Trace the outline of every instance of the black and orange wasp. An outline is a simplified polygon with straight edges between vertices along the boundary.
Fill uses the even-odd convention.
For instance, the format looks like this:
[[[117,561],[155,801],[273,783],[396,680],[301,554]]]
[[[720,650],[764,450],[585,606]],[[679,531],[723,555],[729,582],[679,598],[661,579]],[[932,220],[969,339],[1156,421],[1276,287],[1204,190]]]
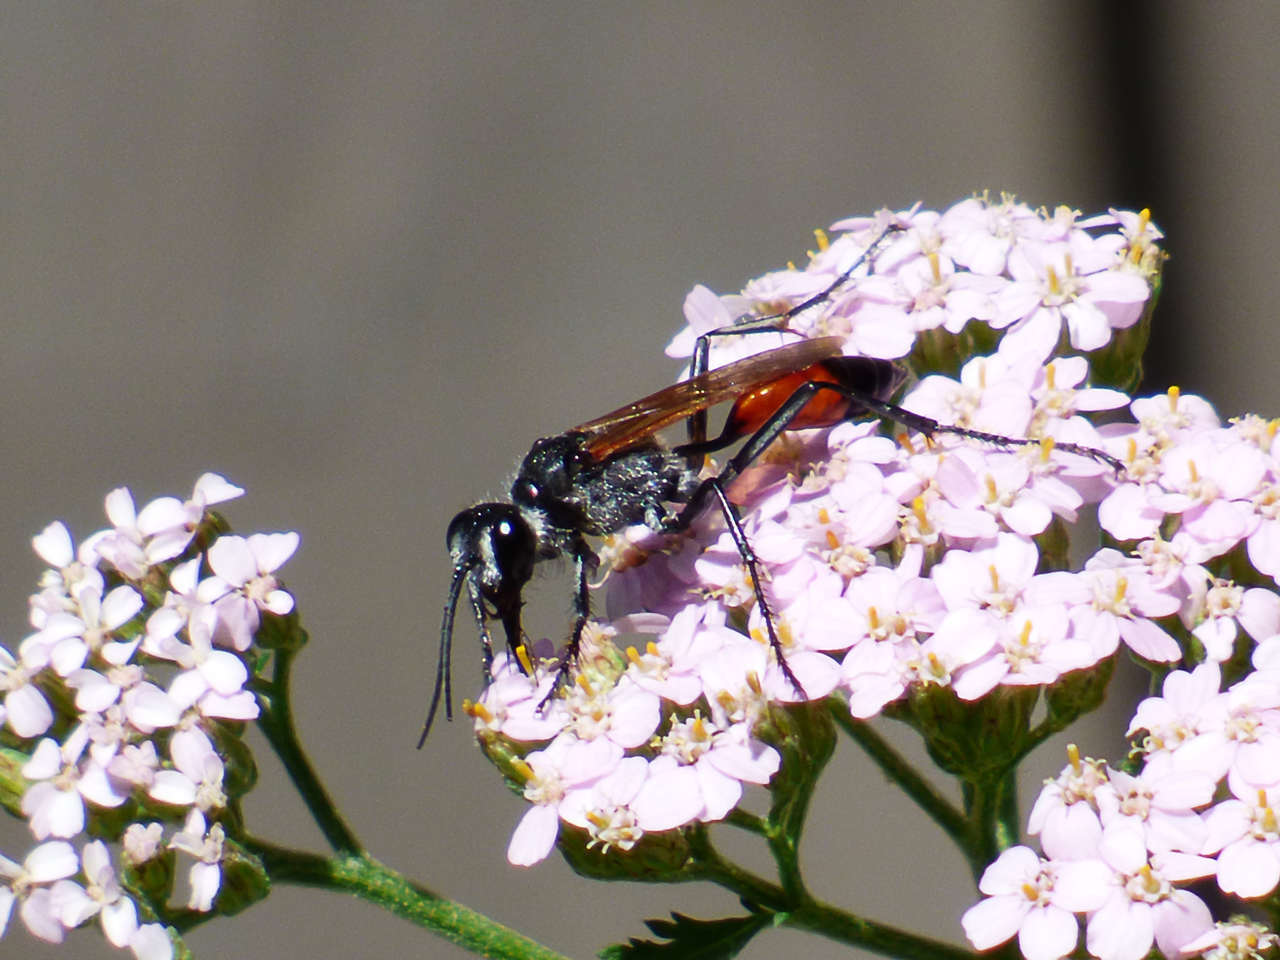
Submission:
[[[708,371],[709,344],[714,336],[782,330],[796,314],[830,298],[895,230],[890,227],[827,288],[781,314],[747,318],[698,338],[689,378],[558,435],[536,440],[518,469],[508,501],[482,502],[455,515],[446,532],[453,573],[443,615],[440,655],[431,702],[418,747],[424,744],[443,696],[447,718],[452,719],[451,650],[454,614],[465,585],[482,643],[486,682],[494,656],[487,621],[500,619],[513,655],[522,643],[523,590],[539,560],[571,557],[576,577],[573,629],[559,668],[558,683],[572,671],[591,612],[588,584],[600,561],[586,538],[607,536],[639,523],[659,532],[685,532],[710,502],[720,509],[749,577],[779,668],[797,690],[803,690],[786,661],[763,586],[758,561],[726,488],[785,431],[830,426],[860,416],[878,416],[930,437],[944,432],[1002,446],[1039,444],[1037,440],[1000,436],[941,423],[891,404],[890,399],[906,379],[906,368],[891,360],[842,355],[843,337],[830,336],[788,343]],[[716,475],[702,477],[704,456],[741,441],[742,445]],[[732,401],[723,429],[715,438],[706,438],[707,410]],[[656,434],[683,420],[688,423],[688,442],[669,448]],[[1099,450],[1062,442],[1055,448],[1117,463]]]

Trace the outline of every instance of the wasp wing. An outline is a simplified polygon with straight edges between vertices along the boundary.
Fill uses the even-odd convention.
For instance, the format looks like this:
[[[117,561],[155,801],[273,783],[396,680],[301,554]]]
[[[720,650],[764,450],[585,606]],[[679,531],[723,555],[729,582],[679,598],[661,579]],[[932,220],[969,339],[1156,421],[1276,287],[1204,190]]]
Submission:
[[[759,353],[670,386],[609,413],[579,425],[570,432],[587,435],[586,449],[593,458],[599,460],[638,444],[659,431],[697,412],[734,399],[754,388],[808,367],[818,362],[841,354],[845,338],[831,336],[799,341]]]

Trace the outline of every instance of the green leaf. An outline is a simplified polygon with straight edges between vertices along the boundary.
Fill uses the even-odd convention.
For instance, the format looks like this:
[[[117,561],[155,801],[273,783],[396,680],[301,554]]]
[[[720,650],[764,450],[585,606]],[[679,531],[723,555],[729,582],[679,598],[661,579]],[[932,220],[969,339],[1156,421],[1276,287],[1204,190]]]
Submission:
[[[651,931],[665,942],[631,938],[627,944],[612,945],[598,954],[604,960],[725,960],[736,956],[759,931],[776,923],[775,915],[764,913],[707,921],[672,913],[672,920],[649,919],[645,922]]]
[[[271,881],[260,859],[230,838],[225,841],[222,865],[222,880],[213,908],[223,916],[234,915],[266,897],[270,891]]]

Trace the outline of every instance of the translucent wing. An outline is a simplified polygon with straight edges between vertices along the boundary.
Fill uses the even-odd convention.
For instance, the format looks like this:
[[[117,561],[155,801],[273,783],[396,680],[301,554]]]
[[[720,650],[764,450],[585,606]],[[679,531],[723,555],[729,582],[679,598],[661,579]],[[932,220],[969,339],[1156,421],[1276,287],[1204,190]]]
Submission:
[[[799,341],[751,356],[670,386],[609,413],[579,425],[570,431],[587,435],[587,451],[597,460],[640,443],[659,431],[701,410],[735,399],[759,386],[842,353],[844,338],[833,336]]]

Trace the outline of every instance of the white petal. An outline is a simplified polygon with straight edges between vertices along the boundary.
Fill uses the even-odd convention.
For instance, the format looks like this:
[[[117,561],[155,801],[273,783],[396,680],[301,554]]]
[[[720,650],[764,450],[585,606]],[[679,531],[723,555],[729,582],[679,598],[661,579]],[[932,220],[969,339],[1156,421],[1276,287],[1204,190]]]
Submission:
[[[67,679],[68,686],[76,690],[75,702],[76,708],[82,712],[100,713],[105,710],[119,698],[120,688],[106,679],[107,678],[93,670],[82,669],[73,672]]]
[[[65,525],[58,520],[46,526],[43,531],[32,539],[33,548],[40,558],[54,568],[66,568],[74,558],[74,550],[70,535]]]
[[[527,810],[514,831],[507,850],[507,859],[513,866],[530,866],[544,859],[554,846],[559,827],[559,820],[556,808],[548,805],[534,805]]]
[[[191,894],[188,903],[188,907],[197,911],[206,912],[210,910],[214,899],[220,886],[221,878],[221,873],[219,865],[198,862],[192,865],[189,874],[191,889]]]
[[[103,767],[96,763],[90,763],[81,775],[78,786],[81,795],[98,806],[111,808],[122,804],[128,797],[128,792],[119,792]]]
[[[29,932],[39,939],[52,943],[62,943],[66,931],[57,917],[51,891],[47,889],[36,889],[21,904],[19,912],[22,919]]]
[[[103,600],[100,622],[109,629],[115,629],[130,620],[143,607],[143,597],[129,585],[123,585],[112,590]]]
[[[34,882],[46,883],[71,876],[79,869],[79,860],[72,845],[62,840],[55,840],[40,845],[33,849],[24,860],[25,871]]]
[[[193,669],[182,673],[175,677],[168,690],[168,696],[181,709],[185,709],[199,700],[209,689],[209,685],[200,671]]]
[[[61,754],[58,743],[51,738],[44,738],[37,745],[30,758],[22,769],[23,776],[29,780],[47,780],[54,776],[59,770],[61,766]]]
[[[1024,920],[1019,933],[1019,946],[1026,960],[1055,960],[1071,952],[1077,944],[1079,929],[1078,921],[1070,912],[1052,907],[1032,909]]]
[[[0,936],[3,936],[16,899],[12,889],[6,886],[0,886]]]
[[[271,612],[281,617],[291,612],[294,606],[294,599],[286,590],[278,589],[270,592],[265,599],[264,606]]]
[[[213,650],[200,667],[200,672],[211,688],[223,696],[229,696],[241,690],[248,678],[248,671],[241,659],[230,651]]]
[[[123,896],[114,902],[103,907],[101,921],[104,933],[109,941],[116,946],[122,948],[130,945],[138,929],[137,924],[136,909],[132,900]]]
[[[187,776],[175,770],[166,770],[157,772],[148,794],[156,800],[177,806],[189,806],[194,803],[196,795],[196,786]]]
[[[130,691],[125,695],[124,702],[125,711],[131,723],[144,733],[150,733],[157,729],[175,726],[180,718],[182,708],[165,692],[150,684],[144,684]]]
[[[182,553],[193,538],[193,533],[184,527],[179,527],[162,531],[147,540],[145,548],[145,555],[148,562],[153,564],[174,558]]]
[[[200,699],[200,712],[207,717],[236,720],[254,720],[260,715],[259,706],[253,694],[248,691],[241,691],[231,696],[223,696],[211,690]]]
[[[995,896],[983,900],[965,912],[962,918],[962,926],[969,941],[977,950],[986,950],[1010,939],[1017,931],[1030,905],[1026,899],[1012,896]]]
[[[214,573],[232,586],[238,587],[243,585],[258,574],[258,564],[245,538],[233,535],[219,537],[207,553],[209,564]],[[201,583],[201,600],[207,599],[204,595],[204,584]]]
[[[99,906],[78,883],[68,880],[60,880],[51,887],[53,909],[64,926],[71,928],[77,927],[99,912]]]
[[[128,487],[120,487],[111,491],[105,498],[105,508],[108,518],[116,528],[133,528],[136,523],[136,512],[134,502]]]
[[[185,526],[187,519],[187,513],[182,502],[175,497],[167,496],[154,499],[144,506],[137,516],[137,529],[145,536],[152,536],[159,532],[175,527]]]
[[[60,641],[54,645],[50,653],[50,662],[56,672],[61,676],[67,676],[82,667],[88,655],[89,649],[86,643],[80,637],[72,637]]]
[[[85,823],[85,813],[84,804],[78,792],[73,790],[65,791],[53,789],[44,794],[38,808],[31,809],[30,824],[33,835],[42,840],[51,836],[61,838],[74,837],[83,831]],[[28,797],[43,784],[27,792]]]
[[[177,565],[170,571],[169,578],[171,589],[180,595],[186,596],[195,591],[198,580],[201,558],[197,557]]]
[[[137,960],[172,960],[173,953],[172,944],[164,927],[160,924],[153,923],[144,925],[138,929],[130,944]]]
[[[268,573],[277,569],[287,561],[297,549],[300,541],[299,533],[294,532],[271,534],[254,534],[249,539],[249,544],[257,560],[257,570],[263,573]]]
[[[217,473],[207,472],[198,479],[195,485],[193,493],[193,500],[209,505],[215,504],[239,497],[245,493],[244,489],[228,481]]]
[[[52,724],[53,712],[44,697],[35,686],[25,685],[9,693],[5,700],[6,721],[15,734],[24,738],[33,738],[46,732]]]

